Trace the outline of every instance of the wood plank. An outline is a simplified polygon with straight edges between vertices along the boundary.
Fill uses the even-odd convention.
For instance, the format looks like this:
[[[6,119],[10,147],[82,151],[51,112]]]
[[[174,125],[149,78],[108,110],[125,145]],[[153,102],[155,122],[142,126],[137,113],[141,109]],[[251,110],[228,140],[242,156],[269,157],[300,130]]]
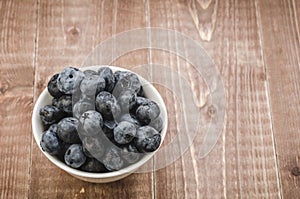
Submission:
[[[276,148],[278,160],[282,190],[282,194],[283,198],[299,198],[300,192],[300,179],[299,172],[300,164],[299,160],[300,154],[300,139],[299,135],[300,123],[300,111],[299,107],[300,101],[300,72],[299,68],[300,64],[300,55],[299,26],[299,14],[300,6],[299,1],[290,0],[276,1],[266,0],[268,1],[259,1],[258,5],[261,17],[262,40],[264,56],[264,60],[266,65],[272,114],[272,119],[274,130],[274,136],[276,143]]]
[[[0,155],[2,159],[0,166],[0,198],[23,198],[27,196],[28,192],[29,171],[31,138],[31,109],[32,111],[34,69],[33,62],[34,58],[35,32],[35,23],[36,19],[35,12],[36,7],[34,0],[30,1],[0,1],[0,81]]]
[[[250,198],[256,197],[261,198],[280,198],[279,180],[277,174],[277,167],[272,132],[269,103],[268,99],[264,65],[262,57],[256,5],[253,1],[189,1],[162,1],[151,0],[150,5],[150,25],[177,30],[200,42],[216,63],[224,79],[227,101],[227,111],[225,129],[213,151],[205,159],[197,160],[197,150],[202,141],[201,137],[196,137],[193,144],[183,157],[168,167],[155,172],[155,194],[156,198],[237,198],[241,197]],[[166,54],[152,52],[153,62],[159,62],[167,65],[184,74],[190,69],[186,65]],[[194,85],[200,84],[201,89],[201,82],[195,82],[194,78],[190,77],[190,82],[194,82]],[[171,37],[169,42],[175,42]]]
[[[58,72],[67,65],[71,65],[80,66],[91,51],[102,41],[109,38],[114,34],[133,28],[145,26],[145,6],[144,2],[139,0],[121,1],[94,1],[86,3],[79,1],[70,0],[64,1],[50,1],[42,0],[39,2],[38,35],[38,45],[36,83],[37,91],[35,97],[37,97],[53,73]],[[80,181],[57,168],[45,158],[34,142],[33,147],[31,181],[30,198],[152,198],[152,177],[151,173],[141,174],[134,174],[120,181],[107,184],[93,184]],[[128,68],[138,63],[131,59],[130,66],[120,59],[117,63]],[[144,53],[140,61],[147,60],[146,53]]]

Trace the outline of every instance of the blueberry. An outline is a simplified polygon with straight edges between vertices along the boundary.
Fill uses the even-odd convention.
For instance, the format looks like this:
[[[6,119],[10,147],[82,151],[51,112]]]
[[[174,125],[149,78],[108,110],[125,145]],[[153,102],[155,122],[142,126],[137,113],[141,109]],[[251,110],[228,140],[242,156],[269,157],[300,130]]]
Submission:
[[[79,120],[80,126],[80,132],[78,129],[79,134],[82,136],[90,136],[100,134],[98,133],[102,130],[103,124],[103,119],[100,113],[94,110],[90,110],[85,112],[80,116]]]
[[[149,126],[153,127],[155,129],[159,132],[162,130],[163,126],[163,121],[161,117],[157,117],[157,118],[150,122]]]
[[[121,152],[121,156],[125,161],[126,159],[127,163],[132,164],[136,162],[140,159],[141,155],[138,151],[136,147],[132,144],[130,144],[128,145],[123,147]]]
[[[64,112],[57,108],[57,107],[50,105],[46,105],[40,109],[39,114],[41,119],[45,126],[46,125],[50,125],[54,123],[57,123],[60,119],[64,117]]]
[[[57,133],[57,124],[55,123],[56,124],[52,124],[48,129],[48,131],[53,131],[51,132]]]
[[[123,121],[119,123],[117,127],[114,128],[114,140],[119,144],[127,144],[131,142],[135,136],[136,134],[136,129],[135,125],[131,123],[126,121]]]
[[[118,98],[118,102],[120,106],[123,113],[129,113],[129,108],[135,105],[136,103],[136,93],[133,92],[129,90],[121,92]]]
[[[112,71],[109,67],[103,67],[99,69],[98,72],[100,76],[101,77],[106,80],[105,81],[106,85],[105,90],[109,92],[113,92],[112,91],[115,85],[115,80],[114,75]]]
[[[137,108],[136,112],[136,116],[139,121],[140,122],[145,125],[149,124],[152,121],[158,117],[160,113],[160,109],[156,102],[151,101],[147,103],[144,103]]]
[[[49,131],[44,132],[42,136],[42,137],[40,144],[41,148],[42,146],[43,151],[45,151],[52,155],[54,155],[58,154],[61,148],[59,139],[58,138],[56,133],[48,130]]]
[[[64,159],[65,159],[65,163],[69,166],[73,168],[78,168],[84,164],[86,160],[86,156],[84,155],[82,145],[78,144],[72,144],[68,149],[65,154]]]
[[[103,78],[98,75],[91,75],[86,77],[81,81],[80,87],[81,93],[90,96],[94,96],[98,94],[99,92],[104,91],[106,83],[105,82],[104,78]]]
[[[130,73],[121,78],[119,80],[115,85],[113,92],[113,96],[114,94],[117,98],[121,92],[124,91],[129,90],[135,93],[138,93],[140,89],[141,85],[140,81],[139,80],[138,76],[132,73]]]
[[[60,151],[59,151],[57,155],[56,153],[56,157],[63,162],[64,162],[64,156],[66,151],[67,151],[71,144],[67,143],[64,142],[60,140]]]
[[[151,100],[148,99],[143,97],[137,96],[136,99],[135,104],[130,104],[130,108],[129,106],[130,112],[135,114],[136,110],[140,105],[145,104],[150,102]]]
[[[60,91],[66,94],[71,94],[75,93],[76,89],[78,89],[80,84],[84,77],[85,76],[84,73],[76,68],[72,67],[68,67],[64,69],[63,70],[59,75],[57,81],[57,86]]]
[[[52,76],[48,83],[47,87],[48,91],[52,97],[53,96],[54,98],[58,98],[64,94],[58,89],[57,84],[57,79],[59,75],[60,74],[54,74],[56,75]]]
[[[121,110],[119,104],[118,104],[116,99],[113,95],[108,92],[104,91],[102,91],[97,95],[95,104],[96,106],[96,110],[100,112],[104,119],[112,120],[114,118],[118,118],[118,117],[120,114]]]
[[[101,159],[105,153],[105,144],[104,146],[103,141],[100,136],[98,137],[85,136],[82,140],[83,147],[88,151],[90,155],[98,159]]]
[[[137,119],[130,114],[127,113],[127,114],[122,115],[119,119],[120,122],[125,121],[129,122],[133,124],[137,127],[140,127],[141,125]]]
[[[71,115],[72,113],[72,96],[68,95],[64,95],[59,98],[53,98],[52,101],[52,105],[53,105],[62,110],[66,113]]]
[[[78,121],[76,118],[70,117],[66,117],[59,122],[57,126],[57,131],[58,137],[62,140],[67,143],[80,143],[81,141],[80,139],[77,131]]]
[[[83,71],[83,72],[86,77],[93,75],[97,75],[97,72],[92,70],[87,70]]]
[[[107,152],[104,157],[103,162],[104,166],[110,171],[114,171],[119,170],[124,166],[124,161],[121,157],[120,152],[120,150],[115,147],[111,147]]]
[[[88,100],[80,100],[74,104],[73,109],[73,115],[75,118],[79,118],[83,113],[89,110],[95,110],[95,106],[93,102]]]
[[[153,128],[149,126],[143,126],[139,128],[138,127],[136,136],[134,140],[135,145],[140,152],[152,152],[156,150],[159,146],[161,141],[161,137],[158,131]]]
[[[93,172],[100,173],[107,172],[107,170],[103,164],[96,159],[94,158],[87,158],[86,162],[80,167],[81,170],[89,172]]]

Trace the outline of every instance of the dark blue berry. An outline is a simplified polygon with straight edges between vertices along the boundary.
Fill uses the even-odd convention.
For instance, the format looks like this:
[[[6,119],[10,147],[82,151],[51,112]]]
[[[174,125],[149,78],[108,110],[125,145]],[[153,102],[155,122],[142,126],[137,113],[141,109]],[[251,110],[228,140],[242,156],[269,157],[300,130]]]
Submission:
[[[144,103],[137,108],[136,112],[136,116],[139,121],[140,122],[145,125],[149,124],[152,121],[158,117],[160,113],[160,109],[156,102],[151,101],[147,103]]]
[[[48,83],[47,87],[48,91],[52,97],[53,96],[54,98],[58,98],[64,94],[58,89],[57,84],[57,79],[59,75],[60,74],[54,74],[56,75],[52,76]]]
[[[53,105],[62,110],[66,113],[70,115],[72,114],[72,96],[68,95],[64,95],[59,98],[53,98],[52,101],[52,105]]]
[[[121,112],[120,106],[119,105],[116,99],[111,93],[104,91],[102,91],[97,95],[95,104],[96,106],[96,110],[100,112],[104,119],[106,119],[111,120],[115,118],[118,118]]]
[[[98,94],[99,92],[104,91],[106,83],[105,82],[104,78],[103,78],[98,75],[91,75],[86,77],[81,81],[80,87],[81,93],[90,96],[94,96]]]
[[[46,105],[40,109],[39,114],[41,119],[45,126],[46,125],[50,125],[54,123],[56,123],[62,118],[65,116],[64,112],[56,107],[51,105]]]
[[[159,146],[161,141],[161,137],[158,131],[153,128],[149,126],[143,126],[139,128],[138,127],[136,136],[134,140],[135,145],[140,152],[152,152],[156,150]]]
[[[96,159],[94,158],[88,158],[84,164],[79,168],[84,171],[91,172],[100,173],[107,172],[107,170],[103,164]]]
[[[84,164],[86,160],[86,156],[84,155],[82,145],[80,144],[72,144],[68,149],[65,154],[64,159],[65,159],[65,163],[69,166],[73,168],[78,168]]]
[[[79,120],[80,126],[81,127],[79,133],[80,135],[85,136],[93,136],[99,134],[101,130],[102,132],[103,123],[103,119],[100,113],[94,110],[90,110],[85,112],[80,116]]]
[[[101,78],[105,79],[106,86],[105,90],[109,92],[113,92],[112,91],[115,85],[115,80],[114,75],[112,71],[109,67],[103,67],[99,69],[98,72]]]
[[[155,129],[159,132],[162,130],[163,126],[163,121],[161,117],[157,117],[157,118],[150,122],[149,126],[153,127]]]
[[[136,110],[140,105],[145,104],[150,102],[152,100],[150,100],[146,98],[137,96],[136,99],[135,104],[130,104],[130,108],[129,106],[130,112],[135,114],[136,112]]]
[[[116,148],[118,147],[111,147],[107,152],[104,157],[103,161],[102,161],[104,165],[109,171],[113,171],[120,170],[124,165],[124,161],[121,157],[120,152],[120,150]]]
[[[56,133],[48,130],[49,131],[44,132],[42,136],[42,138],[40,144],[40,145],[44,152],[45,151],[52,155],[54,155],[58,154],[61,149],[60,142],[58,138]]]
[[[53,131],[51,132],[57,133],[57,124],[55,123],[56,124],[52,124],[48,129],[48,131]]]
[[[67,143],[80,143],[81,141],[78,134],[77,130],[78,124],[79,123],[77,119],[72,117],[66,117],[59,122],[57,126],[57,131],[58,137],[62,140]]]
[[[60,91],[66,94],[71,94],[75,93],[76,90],[79,89],[79,86],[84,77],[85,76],[83,72],[73,67],[69,67],[64,69],[63,70],[59,75],[57,81],[57,86]]]
[[[131,123],[126,121],[121,121],[114,129],[114,140],[119,144],[127,144],[131,142],[135,136],[136,134],[136,127],[135,125]]]

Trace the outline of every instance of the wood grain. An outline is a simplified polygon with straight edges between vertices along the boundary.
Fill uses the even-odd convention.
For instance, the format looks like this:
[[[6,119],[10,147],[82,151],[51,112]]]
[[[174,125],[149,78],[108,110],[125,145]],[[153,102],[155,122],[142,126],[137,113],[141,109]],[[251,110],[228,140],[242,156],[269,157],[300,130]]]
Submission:
[[[35,41],[34,43],[36,29],[35,18],[35,1],[1,1],[0,4],[0,155],[2,160],[0,166],[0,198],[23,198],[27,196],[28,192],[30,154],[31,132],[31,116],[33,93],[33,77],[34,69],[33,64]],[[24,9],[28,11],[20,16]]]
[[[258,3],[258,8],[261,14],[262,43],[263,47],[264,59],[267,71],[273,124],[280,175],[282,190],[282,196],[285,198],[299,198],[300,192],[300,178],[296,171],[300,168],[300,138],[299,134],[300,124],[300,111],[299,107],[300,103],[300,72],[299,68],[300,64],[300,58],[299,23],[299,1],[280,1],[277,0],[273,1],[264,1]],[[277,17],[272,17],[276,14]]]
[[[88,1],[72,0],[54,1],[40,0],[8,1],[2,0],[0,4],[0,155],[2,159],[0,166],[0,198],[167,198],[300,198],[300,139],[299,135],[300,123],[300,28],[300,1],[296,0],[226,0],[136,0]],[[124,31],[144,27],[160,27],[179,31],[202,45],[214,62],[221,75],[226,95],[226,112],[224,129],[216,145],[208,156],[202,159],[197,159],[197,155],[204,138],[203,132],[199,131],[191,146],[177,161],[158,171],[140,174],[134,174],[120,181],[106,184],[93,184],[80,181],[57,168],[40,152],[31,134],[31,111],[34,103],[52,75],[68,65],[80,66],[89,63],[86,58],[100,42]],[[199,112],[204,116],[202,130],[207,128],[212,116],[210,110],[212,103],[209,96],[210,92],[203,76],[199,75],[194,67],[184,59],[168,53],[157,50],[142,49],[130,52],[114,60],[112,64],[137,71],[149,79],[153,78],[154,64],[162,65],[178,73],[161,72],[158,78],[171,80],[169,86],[155,85],[162,95],[167,105],[169,114],[169,127],[164,146],[168,145],[179,132],[179,127],[186,125],[185,120],[187,113],[183,108],[189,106],[184,96],[175,94],[174,90],[183,92],[183,81],[177,81],[178,75],[185,78],[192,89]],[[148,165],[150,169],[159,161],[164,161],[164,157],[172,156],[176,153],[168,152]],[[165,42],[169,45],[180,42],[170,35]],[[108,53],[114,54],[119,46],[113,46],[112,51]],[[142,69],[136,69],[141,65],[145,65]]]
[[[38,39],[36,78],[36,83],[37,91],[35,97],[37,97],[41,91],[45,87],[48,80],[54,73],[69,65],[79,66],[97,45],[102,41],[110,37],[114,34],[133,28],[145,26],[145,5],[143,1],[135,0],[125,1],[95,1],[83,4],[81,1],[43,1],[39,1],[38,14]],[[33,145],[30,198],[152,198],[152,177],[151,173],[141,174],[134,174],[121,181],[107,184],[93,184],[80,181],[62,171],[49,162],[39,150],[34,142]],[[123,60],[119,60],[120,66],[130,67],[130,65],[125,65]],[[147,60],[147,54],[144,53],[145,56],[138,60]],[[138,64],[135,60],[131,59],[131,65]]]
[[[240,1],[211,1],[203,7],[204,1],[163,1],[150,1],[150,13],[151,25],[173,29],[184,33],[202,44],[213,58],[222,74],[224,80],[227,97],[227,120],[225,129],[219,141],[213,150],[205,159],[197,160],[196,155],[197,149],[201,142],[201,138],[196,137],[189,151],[185,153],[183,157],[172,165],[157,172],[155,176],[156,188],[155,194],[157,198],[241,198],[276,198],[280,197],[279,183],[273,139],[268,101],[267,89],[265,80],[264,67],[261,53],[259,35],[259,28],[257,24],[257,15],[254,2]],[[153,54],[155,61],[159,60],[184,74],[189,68],[166,54]],[[188,2],[190,7],[185,7]],[[170,42],[175,42],[171,37]],[[196,80],[190,79],[191,83]],[[193,84],[202,84],[197,82]],[[178,112],[174,114],[183,114]]]

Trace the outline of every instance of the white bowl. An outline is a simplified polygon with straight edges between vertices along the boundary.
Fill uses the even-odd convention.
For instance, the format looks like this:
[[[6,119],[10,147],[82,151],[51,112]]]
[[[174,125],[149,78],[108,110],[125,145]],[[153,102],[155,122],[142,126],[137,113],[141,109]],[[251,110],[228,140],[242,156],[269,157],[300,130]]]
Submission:
[[[50,104],[53,97],[49,94],[47,88],[45,88],[37,100],[34,107],[32,117],[32,129],[35,140],[42,153],[54,164],[63,170],[75,177],[82,180],[95,183],[104,183],[116,181],[121,179],[127,176],[135,171],[149,160],[159,149],[152,153],[148,153],[144,156],[138,162],[131,165],[118,171],[109,172],[105,173],[95,173],[87,172],[75,169],[68,166],[57,158],[43,151],[40,146],[40,142],[42,135],[43,129],[43,125],[41,120],[39,116],[39,110],[44,106]],[[154,101],[159,105],[161,112],[160,117],[161,115],[164,124],[163,128],[161,132],[161,145],[165,137],[167,130],[168,123],[166,106],[161,96],[154,86],[144,79],[137,74],[143,87],[144,92],[147,97],[148,98]],[[80,68],[82,71],[90,69],[91,70],[96,70],[104,66],[89,66],[87,67]],[[129,71],[123,68],[112,66],[108,66],[114,71]]]

